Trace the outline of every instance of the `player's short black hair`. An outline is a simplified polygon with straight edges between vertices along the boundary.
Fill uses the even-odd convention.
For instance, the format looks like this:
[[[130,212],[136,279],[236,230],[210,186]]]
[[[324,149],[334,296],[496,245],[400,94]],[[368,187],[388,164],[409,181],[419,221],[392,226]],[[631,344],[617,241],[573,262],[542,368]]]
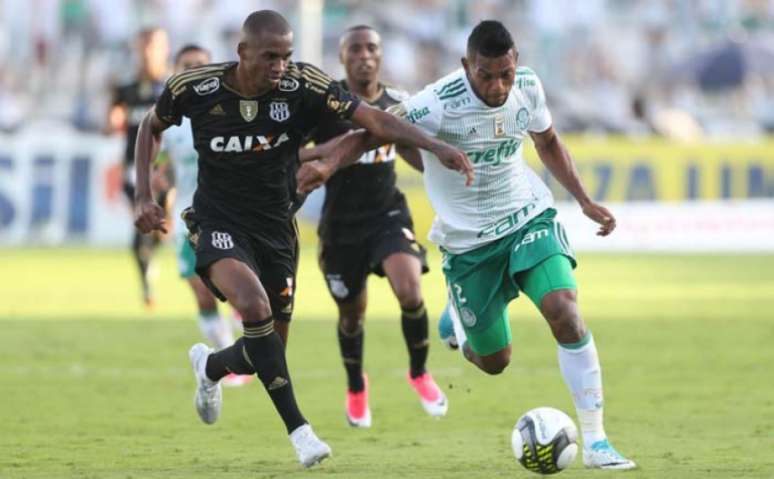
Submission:
[[[468,38],[467,49],[468,55],[479,54],[486,57],[498,57],[506,54],[510,49],[514,48],[514,42],[510,33],[507,29],[501,22],[494,20],[486,20],[480,22],[473,30]]]
[[[246,18],[243,24],[243,34],[257,35],[266,32],[282,35],[286,34],[292,31],[291,26],[281,14],[272,10],[260,10],[252,13]]]
[[[375,28],[369,25],[365,24],[360,24],[350,27],[343,33],[339,39],[339,46],[342,47],[350,35],[355,32],[362,31],[370,31],[374,32],[378,37],[379,35]]]
[[[210,52],[206,49],[196,44],[190,43],[183,46],[175,53],[174,58],[174,63],[176,64],[184,54],[193,51],[199,51],[203,52],[209,56]]]
[[[372,26],[365,24],[359,24],[348,28],[345,33],[348,33],[363,30],[367,30],[376,31]]]

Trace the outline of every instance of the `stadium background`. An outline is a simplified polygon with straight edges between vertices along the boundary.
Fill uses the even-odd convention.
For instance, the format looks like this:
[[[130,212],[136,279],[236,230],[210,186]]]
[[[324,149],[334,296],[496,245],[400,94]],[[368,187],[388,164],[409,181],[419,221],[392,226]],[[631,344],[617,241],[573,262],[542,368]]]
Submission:
[[[197,338],[193,302],[179,278],[169,248],[160,256],[157,308],[145,311],[129,253],[130,215],[120,191],[121,133],[105,133],[111,85],[128,80],[134,71],[133,35],[142,27],[158,24],[169,32],[172,49],[193,40],[211,49],[217,61],[233,59],[239,24],[252,9],[274,8],[286,14],[296,30],[297,58],[317,63],[336,77],[343,73],[336,57],[338,34],[348,26],[367,22],[383,32],[384,78],[411,91],[457,67],[470,27],[482,18],[499,18],[514,32],[523,63],[535,69],[545,84],[550,107],[591,193],[618,214],[619,228],[611,238],[600,239],[558,185],[550,182],[580,261],[581,307],[598,340],[605,372],[608,426],[618,445],[642,465],[631,477],[773,477],[774,463],[768,453],[774,445],[774,391],[770,377],[774,331],[774,142],[774,4],[769,0],[549,0],[413,1],[0,0],[0,267],[0,477],[284,477],[298,472],[276,421],[258,388],[227,391],[225,423],[215,430],[201,430],[189,408],[191,383],[184,353]],[[516,344],[514,363],[503,377],[484,378],[434,343],[430,365],[451,396],[452,415],[440,423],[425,423],[406,394],[396,304],[384,281],[371,281],[366,365],[373,378],[376,426],[371,432],[349,431],[342,420],[343,377],[335,345],[335,311],[315,263],[317,195],[302,210],[302,256],[296,318],[289,353],[301,400],[323,437],[330,438],[337,457],[323,469],[336,477],[528,477],[511,458],[506,437],[521,411],[543,404],[573,410],[556,368],[551,341],[531,305],[518,301],[511,310]],[[433,216],[417,175],[400,163],[399,180],[410,201],[419,237],[424,238]],[[431,255],[432,271],[423,284],[431,314],[443,308],[444,290],[436,253]],[[267,456],[254,452],[245,460],[240,434],[257,435],[268,434]],[[530,162],[543,174],[530,145],[524,147]]]

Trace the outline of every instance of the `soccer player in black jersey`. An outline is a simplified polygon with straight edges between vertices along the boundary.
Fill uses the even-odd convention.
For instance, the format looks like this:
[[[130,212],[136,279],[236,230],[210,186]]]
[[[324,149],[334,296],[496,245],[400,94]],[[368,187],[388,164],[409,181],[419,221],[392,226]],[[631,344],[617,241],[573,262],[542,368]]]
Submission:
[[[134,80],[115,89],[109,114],[110,129],[126,129],[126,143],[122,168],[122,188],[130,203],[134,205],[135,182],[134,167],[134,152],[137,134],[140,123],[147,112],[155,103],[164,88],[164,81],[168,74],[169,41],[165,31],[158,28],[149,28],[138,33],[136,44],[140,62],[138,74]],[[150,307],[153,303],[153,296],[148,276],[148,271],[153,254],[160,242],[159,234],[144,236],[135,230],[132,240],[131,249],[139,270],[144,304]],[[160,204],[166,207],[166,193],[168,186],[163,175],[154,173],[155,190]]]
[[[220,299],[228,300],[243,318],[244,335],[232,346],[215,353],[203,344],[194,345],[189,352],[197,383],[195,402],[200,418],[208,424],[218,419],[222,400],[220,381],[227,373],[255,373],[265,387],[287,429],[301,464],[308,467],[330,456],[330,448],[316,436],[297,406],[286,364],[283,340],[274,328],[275,321],[288,323],[292,311],[295,259],[295,234],[291,220],[291,195],[300,144],[326,115],[334,114],[343,119],[349,118],[385,143],[398,142],[432,151],[443,164],[470,176],[472,168],[464,153],[428,136],[406,122],[361,102],[315,66],[291,62],[293,33],[283,16],[265,9],[247,16],[238,48],[239,61],[205,66],[170,77],[157,104],[141,123],[135,154],[137,177],[135,226],[141,231],[166,230],[163,211],[151,194],[149,170],[163,130],[187,116],[191,119],[194,143],[199,155],[198,185],[193,204],[186,217],[197,258],[197,272]],[[320,166],[311,161],[304,170]]]
[[[408,379],[418,394],[426,411],[433,416],[444,416],[448,407],[447,399],[425,367],[428,351],[428,319],[421,291],[420,278],[422,273],[428,271],[424,248],[415,241],[412,220],[404,195],[396,187],[395,161],[396,151],[413,166],[421,170],[421,157],[417,149],[389,144],[367,152],[353,165],[337,171],[326,183],[326,195],[318,231],[321,243],[320,266],[339,311],[338,338],[341,355],[347,375],[346,416],[352,427],[371,427],[371,413],[368,402],[368,381],[363,371],[363,324],[367,301],[366,280],[370,273],[387,277],[401,308],[401,325],[410,360]],[[340,59],[346,70],[346,79],[339,82],[342,89],[352,92],[369,104],[384,110],[407,98],[406,94],[381,83],[379,79],[382,55],[380,35],[371,27],[360,25],[349,29],[340,39]],[[321,124],[312,137],[317,146],[300,150],[301,161],[318,158],[330,140],[355,128],[349,120],[332,119]]]

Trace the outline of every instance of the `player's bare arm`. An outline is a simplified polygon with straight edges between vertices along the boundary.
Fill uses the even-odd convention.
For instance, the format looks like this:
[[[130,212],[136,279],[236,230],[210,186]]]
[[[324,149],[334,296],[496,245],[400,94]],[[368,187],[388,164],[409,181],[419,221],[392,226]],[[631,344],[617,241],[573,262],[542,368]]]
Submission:
[[[310,148],[302,149],[299,154],[299,158],[302,164],[297,173],[297,188],[300,193],[306,194],[321,186],[339,169],[355,163],[363,153],[377,147],[381,144],[365,130],[353,130],[330,140],[323,144]]]
[[[584,214],[601,226],[596,234],[600,236],[607,236],[615,229],[616,225],[615,217],[607,208],[594,202],[588,195],[583,186],[574,163],[567,149],[563,144],[553,127],[549,127],[546,131],[539,133],[530,133],[539,156],[541,160],[552,174],[573,196],[582,208]]]
[[[474,178],[473,167],[466,154],[456,148],[425,134],[420,130],[409,123],[391,114],[361,103],[355,111],[352,118],[354,122],[367,130],[377,138],[381,139],[383,143],[394,143],[429,151],[434,154],[445,167],[457,171],[466,176],[466,185],[470,187]]]
[[[300,192],[307,193],[322,185],[337,170],[353,163],[365,152],[384,144],[398,143],[407,147],[421,148],[432,152],[445,167],[457,171],[466,176],[466,186],[471,185],[474,178],[473,167],[465,153],[441,141],[426,135],[415,127],[391,114],[361,103],[354,112],[352,120],[365,129],[347,133],[328,142],[334,142],[321,160],[309,161],[300,168],[298,174],[298,188]]]
[[[135,151],[135,165],[137,182],[135,196],[135,227],[146,235],[155,229],[167,233],[164,210],[153,198],[151,183],[151,169],[154,160],[157,156],[160,149],[161,133],[170,126],[158,118],[153,108],[146,114],[139,127]]]
[[[299,162],[304,163],[316,160],[320,160],[330,156],[333,150],[338,143],[345,135],[340,136],[332,139],[325,143],[301,149],[299,152]],[[416,148],[399,144],[396,147],[398,153],[411,167],[420,172],[424,170],[420,151]],[[382,146],[378,140],[374,136],[369,136],[369,146],[377,147]],[[349,160],[355,160],[360,157],[353,154]]]
[[[424,168],[420,151],[418,149],[408,146],[398,144],[396,146],[397,152],[403,159],[407,163],[414,169],[419,172],[423,172]]]

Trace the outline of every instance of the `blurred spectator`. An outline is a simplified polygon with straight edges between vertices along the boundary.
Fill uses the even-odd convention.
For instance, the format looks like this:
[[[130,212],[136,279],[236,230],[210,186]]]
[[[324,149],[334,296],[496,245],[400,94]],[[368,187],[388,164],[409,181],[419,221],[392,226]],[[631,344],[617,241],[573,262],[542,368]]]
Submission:
[[[325,0],[323,24],[323,67],[334,75],[340,74],[336,41],[342,30],[356,23],[369,23],[380,30],[389,56],[384,59],[389,81],[412,91],[458,67],[470,28],[483,18],[499,18],[511,28],[521,51],[520,61],[538,72],[554,105],[556,122],[564,130],[636,134],[664,131],[653,124],[663,111],[688,119],[708,135],[755,135],[774,129],[774,67],[751,69],[742,51],[774,44],[774,0],[483,0],[394,0],[386,3],[360,0]],[[11,129],[39,117],[55,118],[83,129],[104,129],[103,113],[109,102],[110,85],[127,80],[136,69],[137,57],[131,53],[131,38],[143,27],[158,25],[169,31],[172,49],[191,41],[210,47],[216,62],[235,59],[234,40],[247,13],[268,7],[281,11],[297,26],[298,0],[0,0],[0,129]],[[707,52],[725,51],[726,59],[692,78],[685,66]],[[708,84],[723,80],[729,88],[707,88]],[[297,39],[305,34],[297,28]]]

